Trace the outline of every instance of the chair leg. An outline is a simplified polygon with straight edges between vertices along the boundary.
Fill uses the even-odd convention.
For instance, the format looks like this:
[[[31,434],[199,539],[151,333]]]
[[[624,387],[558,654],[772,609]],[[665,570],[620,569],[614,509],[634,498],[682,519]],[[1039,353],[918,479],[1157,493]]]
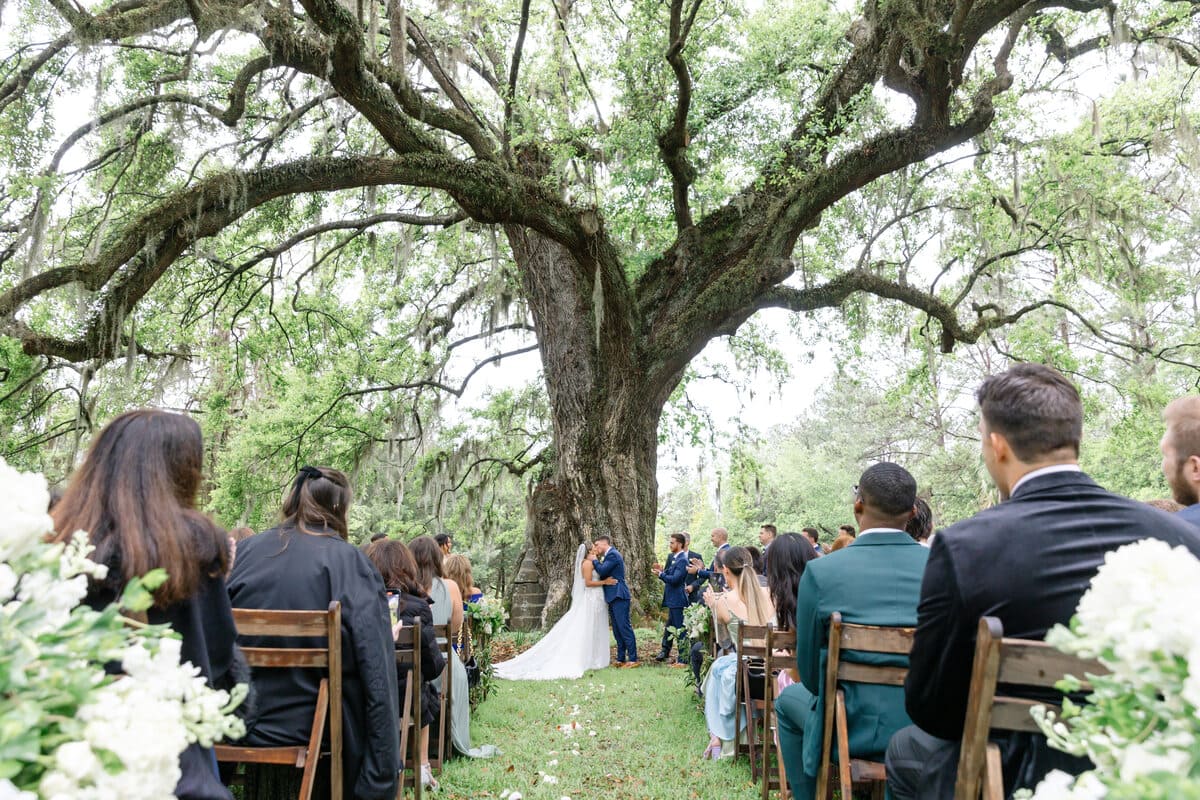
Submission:
[[[840,689],[836,695],[835,720],[838,754],[839,783],[844,800],[849,800],[852,793],[852,783],[850,767],[850,756],[848,744],[848,732],[844,693]]]
[[[989,743],[986,748],[983,790],[985,800],[1004,800],[1003,778],[1000,752],[998,746],[993,743]]]

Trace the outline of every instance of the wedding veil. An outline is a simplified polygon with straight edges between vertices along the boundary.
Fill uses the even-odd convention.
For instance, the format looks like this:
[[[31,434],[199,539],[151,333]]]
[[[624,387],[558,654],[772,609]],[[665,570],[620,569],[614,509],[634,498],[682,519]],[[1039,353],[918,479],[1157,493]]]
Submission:
[[[582,571],[582,565],[587,548],[587,543],[581,543],[578,548],[574,564],[573,581],[571,596],[571,600],[572,608],[580,606],[582,602],[583,594],[585,587]]]

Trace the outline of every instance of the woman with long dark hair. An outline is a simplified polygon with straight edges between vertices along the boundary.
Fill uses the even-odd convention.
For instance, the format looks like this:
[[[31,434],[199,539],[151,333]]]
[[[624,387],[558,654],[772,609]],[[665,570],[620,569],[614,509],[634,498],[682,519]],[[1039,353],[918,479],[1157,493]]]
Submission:
[[[797,533],[790,532],[778,536],[771,544],[771,556],[767,561],[767,578],[769,590],[775,612],[777,629],[781,631],[792,630],[795,626],[795,614],[799,584],[807,563],[817,557],[808,539]]]
[[[434,681],[444,669],[445,661],[437,643],[433,628],[433,618],[427,596],[420,584],[417,567],[407,547],[401,541],[385,538],[370,543],[366,550],[366,555],[379,571],[384,581],[395,624],[411,627],[417,619],[421,621],[421,660],[422,686],[417,689],[422,692],[422,718],[420,722],[420,747],[422,755],[420,778],[424,785],[436,790],[439,784],[433,777],[429,761],[429,727],[435,717],[435,710],[440,700]],[[397,666],[398,695],[403,700],[411,671],[408,666]]]
[[[203,449],[200,426],[188,416],[143,408],[117,416],[95,437],[87,456],[52,512],[58,542],[69,540],[77,531],[85,531],[95,548],[92,560],[109,568],[103,581],[92,581],[85,602],[99,609],[117,600],[129,580],[162,567],[168,578],[154,593],[154,604],[146,614],[151,624],[169,624],[181,637],[181,658],[197,666],[210,685],[229,690],[235,681],[235,630],[224,580],[228,559],[226,534],[194,506],[202,475]],[[192,744],[181,757],[181,778],[174,794],[182,800],[194,800],[231,797],[218,778],[212,752]]]
[[[344,796],[370,800],[389,800],[396,795],[399,762],[398,706],[394,646],[383,580],[363,552],[348,542],[347,511],[353,496],[345,473],[332,468],[304,466],[297,475],[283,504],[281,525],[241,541],[228,584],[233,607],[272,610],[325,610],[332,601],[341,601],[343,634],[343,752]],[[308,742],[321,676],[317,669],[273,669],[256,672],[255,685],[260,699],[257,716],[248,721],[247,746],[287,746]],[[300,772],[289,767],[282,770],[258,769],[246,784],[246,798],[295,795],[291,785],[299,782]],[[324,640],[296,638],[291,647],[320,647]],[[255,637],[242,637],[248,647],[258,643]],[[318,787],[328,787],[328,781],[318,781]]]

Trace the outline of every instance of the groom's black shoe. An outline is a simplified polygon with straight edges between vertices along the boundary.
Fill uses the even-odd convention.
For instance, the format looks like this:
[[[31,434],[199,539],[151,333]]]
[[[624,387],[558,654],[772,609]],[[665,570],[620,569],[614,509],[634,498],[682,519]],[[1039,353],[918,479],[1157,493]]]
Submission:
[[[657,662],[663,662],[670,656],[666,651],[661,651],[654,656],[654,660]]]

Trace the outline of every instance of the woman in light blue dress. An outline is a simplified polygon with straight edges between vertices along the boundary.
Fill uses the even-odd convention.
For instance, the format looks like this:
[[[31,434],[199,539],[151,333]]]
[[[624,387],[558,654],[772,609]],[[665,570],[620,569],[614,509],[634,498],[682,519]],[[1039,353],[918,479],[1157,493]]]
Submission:
[[[717,623],[728,628],[731,639],[736,643],[739,625],[746,624],[760,626],[770,624],[775,613],[767,590],[761,587],[753,566],[752,556],[746,548],[736,547],[726,551],[722,569],[728,590],[719,594],[710,589],[703,596]],[[739,654],[733,653],[718,658],[713,662],[703,688],[706,721],[711,738],[705,757],[714,758],[732,755],[732,745],[738,728],[745,726],[745,718],[736,719],[736,679]]]

